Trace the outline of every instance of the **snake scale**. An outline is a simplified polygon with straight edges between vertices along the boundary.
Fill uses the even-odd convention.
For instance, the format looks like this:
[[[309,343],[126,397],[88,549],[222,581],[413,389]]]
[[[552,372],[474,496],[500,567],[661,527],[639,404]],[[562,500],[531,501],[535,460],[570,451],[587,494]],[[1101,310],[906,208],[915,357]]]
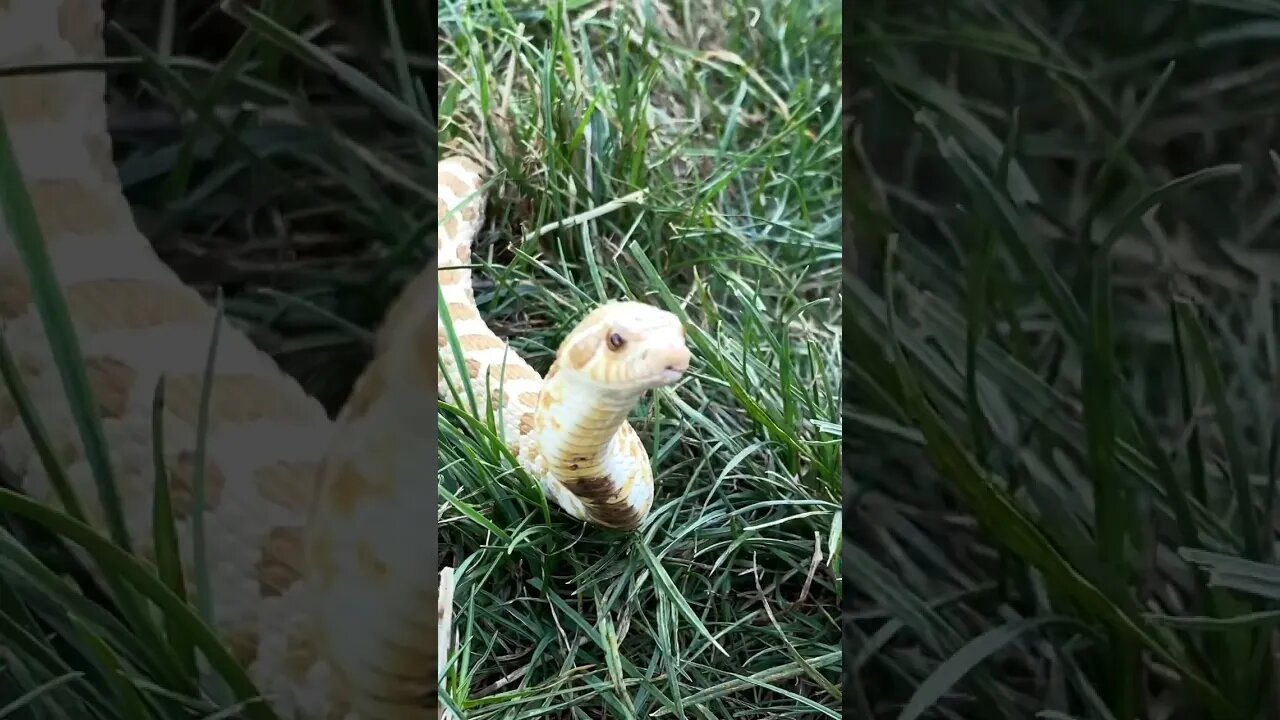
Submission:
[[[492,405],[508,445],[550,498],[575,519],[620,529],[635,528],[652,505],[653,485],[647,452],[624,417],[645,391],[677,381],[690,362],[682,325],[674,315],[637,302],[606,303],[593,311],[567,335],[544,379],[490,330],[476,309],[466,262],[484,214],[480,166],[465,157],[438,162],[438,263],[412,279],[392,306],[376,336],[375,354],[335,419],[240,330],[223,320],[208,408],[204,522],[217,632],[280,717],[302,720],[413,720],[437,716],[435,666],[449,647],[453,574],[445,567],[437,583],[423,567],[422,548],[435,546],[432,495],[423,474],[437,452],[421,435],[438,410],[428,373],[436,365],[438,394],[463,407],[472,395]],[[190,578],[197,414],[215,309],[158,257],[134,221],[112,160],[102,70],[0,76],[0,106],[54,271],[76,330],[136,552],[151,559],[151,405],[158,380],[165,378],[164,447],[186,577]],[[94,482],[32,295],[30,281],[7,218],[0,225],[0,323],[50,440],[92,522],[104,526]],[[0,66],[83,63],[104,57],[101,0],[0,0]],[[53,506],[61,505],[11,397],[0,388],[0,458],[21,480],[24,493]],[[439,285],[463,362],[458,365],[437,304]],[[437,343],[431,344],[426,323],[437,308]],[[426,615],[432,598],[438,596],[436,625]]]

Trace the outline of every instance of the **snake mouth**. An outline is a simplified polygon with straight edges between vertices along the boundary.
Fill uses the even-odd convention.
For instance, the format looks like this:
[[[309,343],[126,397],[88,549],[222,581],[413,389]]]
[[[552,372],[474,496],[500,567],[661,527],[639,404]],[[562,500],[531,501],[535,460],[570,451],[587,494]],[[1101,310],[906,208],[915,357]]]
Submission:
[[[665,367],[659,376],[664,385],[671,385],[679,381],[684,375],[688,368],[687,364],[669,365]]]

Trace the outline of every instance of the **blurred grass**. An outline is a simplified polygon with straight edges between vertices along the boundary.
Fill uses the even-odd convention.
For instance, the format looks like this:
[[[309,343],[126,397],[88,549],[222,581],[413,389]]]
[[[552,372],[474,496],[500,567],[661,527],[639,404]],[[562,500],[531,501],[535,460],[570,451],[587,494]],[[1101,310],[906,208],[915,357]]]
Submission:
[[[736,3],[536,4],[441,2],[442,146],[480,149],[494,160],[488,222],[475,251],[477,296],[483,315],[537,368],[545,371],[561,338],[587,310],[605,299],[634,298],[666,308],[686,319],[696,361],[680,386],[648,396],[632,417],[653,458],[658,494],[651,517],[634,537],[583,527],[547,503],[486,432],[450,406],[441,409],[441,564],[457,564],[457,658],[448,671],[448,702],[471,718],[808,718],[839,717],[838,576],[839,509],[838,182],[840,91],[838,6],[777,1],[751,7]],[[586,222],[542,230],[612,203],[617,207]]]
[[[837,670],[839,401],[837,193],[840,10],[815,3],[632,5],[505,3],[441,4],[445,66],[432,86],[427,17],[417,2],[354,4],[288,0],[214,5],[178,0],[155,7],[121,3],[108,30],[111,118],[118,167],[140,225],[165,260],[211,299],[221,290],[227,314],[333,411],[368,358],[370,333],[403,283],[427,263],[437,100],[456,120],[483,107],[490,121],[473,140],[503,149],[489,224],[478,248],[481,310],[543,370],[559,338],[594,300],[629,295],[687,316],[699,360],[682,387],[649,400],[635,418],[658,467],[659,496],[653,519],[634,540],[583,528],[550,508],[475,429],[445,408],[442,433],[442,561],[467,558],[460,568],[458,626],[466,652],[450,678],[451,699],[472,718],[561,717],[832,717],[840,706]],[[136,562],[65,514],[43,510],[1,489],[0,553],[0,718],[268,717],[232,664],[199,678],[190,664],[196,647],[219,660],[173,560],[164,472],[156,474],[156,562]],[[533,232],[641,189],[643,198],[583,225]],[[64,552],[80,541],[92,549],[88,557]],[[66,346],[67,368],[77,364],[74,345]]]
[[[269,0],[247,6],[166,1],[159,13],[138,4],[119,7],[109,28],[110,118],[117,164],[140,225],[163,257],[213,302],[225,292],[227,313],[332,408],[339,404],[369,353],[368,336],[403,281],[426,262],[435,98],[421,75],[435,64],[424,38],[426,17],[410,2],[341,16],[337,31],[325,3]],[[10,152],[0,153],[0,202],[21,250],[82,438],[98,451],[89,458],[107,526],[90,529],[83,521],[89,498],[74,497],[48,441],[37,439],[37,450],[62,498],[63,511],[37,505],[13,490],[23,483],[8,467],[0,473],[0,718],[274,718],[234,659],[201,618],[207,602],[203,568],[178,569],[168,479],[162,465],[155,473],[152,538],[127,538],[112,506],[140,499],[118,497],[79,351],[58,292]],[[0,365],[7,395],[40,439],[43,411],[26,395],[8,342],[0,342]],[[384,89],[392,78],[411,81],[409,94],[391,95]],[[139,558],[127,553],[130,546],[151,545],[155,556]],[[158,420],[164,399],[159,386],[153,413]],[[198,595],[186,597],[190,579]]]
[[[861,718],[1259,719],[1280,717],[1275,661],[1280,574],[1276,561],[1276,299],[1279,202],[1280,6],[1273,2],[1096,3],[963,1],[946,6],[865,2],[843,37],[852,82],[845,129],[846,218],[856,259],[845,278],[845,372],[852,382],[845,411],[846,572],[853,590],[844,621],[850,701]]]

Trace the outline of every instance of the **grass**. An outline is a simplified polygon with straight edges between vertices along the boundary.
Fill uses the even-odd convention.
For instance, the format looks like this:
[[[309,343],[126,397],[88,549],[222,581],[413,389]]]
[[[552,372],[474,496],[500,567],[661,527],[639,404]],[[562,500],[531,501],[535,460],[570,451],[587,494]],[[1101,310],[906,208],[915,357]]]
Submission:
[[[436,87],[423,76],[435,67],[425,16],[414,3],[371,3],[369,8],[298,0],[215,4],[174,0],[154,11],[122,3],[108,32],[116,161],[139,223],[163,259],[212,300],[220,288],[228,315],[333,411],[369,358],[371,332],[404,282],[427,265],[437,105],[454,121],[484,111],[489,124],[444,126],[441,138],[501,148],[490,221],[478,246],[481,310],[541,369],[564,331],[596,300],[629,295],[687,316],[697,356],[692,374],[677,390],[653,396],[634,418],[658,468],[658,499],[651,522],[631,539],[583,528],[546,504],[476,426],[442,410],[441,561],[457,561],[461,663],[450,669],[447,700],[473,718],[566,717],[832,717],[840,708],[836,608],[840,594],[838,267],[839,10],[812,4],[636,6],[479,3],[441,6],[444,48]],[[0,488],[0,718],[271,717],[230,657],[218,650],[174,565],[167,479],[159,472],[154,494],[157,558],[141,561],[125,552],[125,538],[91,530],[76,520],[76,502],[51,511]],[[55,288],[37,283],[83,435],[98,436],[78,354]],[[543,229],[641,191],[642,197],[579,225]],[[93,492],[112,497],[111,469],[98,459]],[[11,364],[1,363],[10,395],[22,397]],[[23,192],[4,193],[7,217],[23,206]],[[195,673],[196,654],[213,660],[212,673]],[[23,227],[27,247],[39,249],[39,232]],[[38,275],[42,260],[34,249],[28,268]]]
[[[442,146],[482,148],[494,158],[488,221],[477,246],[476,292],[483,315],[537,368],[545,371],[560,339],[587,310],[605,299],[638,298],[686,318],[695,361],[687,381],[644,399],[634,416],[656,468],[657,500],[649,521],[631,537],[581,526],[547,503],[484,429],[450,406],[440,410],[440,563],[457,565],[457,658],[448,671],[446,701],[472,718],[837,718],[840,708],[838,627],[839,361],[838,297],[839,9],[815,3],[768,2],[754,10],[737,4],[623,5],[573,3],[550,10],[496,3],[441,3]],[[609,211],[579,224],[542,230],[608,206]]]
[[[866,2],[843,38],[854,83],[846,128],[846,211],[857,259],[845,277],[845,372],[851,383],[845,425],[846,576],[852,584],[844,624],[851,706],[864,718],[1018,718],[1255,720],[1280,717],[1275,683],[1280,569],[1275,554],[1277,456],[1275,274],[1280,76],[1274,60],[1280,6],[1270,2],[1135,3],[1107,12],[1099,3],[988,3],[975,1],[903,11],[896,3]]]

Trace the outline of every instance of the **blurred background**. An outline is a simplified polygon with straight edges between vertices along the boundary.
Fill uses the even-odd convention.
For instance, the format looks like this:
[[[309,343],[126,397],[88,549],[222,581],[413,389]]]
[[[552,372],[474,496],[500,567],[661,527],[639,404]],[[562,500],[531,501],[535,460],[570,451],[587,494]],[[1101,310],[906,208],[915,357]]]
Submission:
[[[959,0],[945,3],[862,2],[845,26],[845,457],[846,709],[863,718],[1232,719],[1280,718],[1274,682],[1280,572],[1276,564],[1277,356],[1276,284],[1280,271],[1280,3],[1268,0],[1200,0],[1149,2]]]

